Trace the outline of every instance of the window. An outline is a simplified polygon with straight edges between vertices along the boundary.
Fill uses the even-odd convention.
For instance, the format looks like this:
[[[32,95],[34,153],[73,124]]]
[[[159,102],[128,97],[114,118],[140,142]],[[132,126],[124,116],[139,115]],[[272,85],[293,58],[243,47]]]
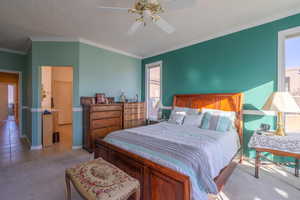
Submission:
[[[146,65],[146,92],[147,112],[147,118],[150,119],[155,120],[159,118],[159,110],[161,103],[161,74],[162,62],[156,62],[158,63],[153,63]]]
[[[300,106],[300,59],[299,55],[300,49],[300,30],[295,29],[284,32],[280,35],[279,40],[282,49],[279,53],[280,58],[279,61],[279,90],[289,91],[291,95],[295,98],[296,103]],[[285,127],[287,132],[300,132],[300,115],[296,113],[286,113],[285,116]]]

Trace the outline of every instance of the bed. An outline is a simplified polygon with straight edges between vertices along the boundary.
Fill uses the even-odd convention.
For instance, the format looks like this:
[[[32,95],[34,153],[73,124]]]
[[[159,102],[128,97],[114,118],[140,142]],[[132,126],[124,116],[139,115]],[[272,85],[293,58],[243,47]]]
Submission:
[[[184,127],[164,122],[154,125],[119,131],[110,134],[103,140],[96,140],[95,158],[101,157],[117,166],[140,181],[142,189],[141,199],[146,200],[202,200],[207,199],[207,193],[211,193],[215,194],[222,189],[225,183],[233,171],[238,161],[242,162],[243,121],[242,117],[243,93],[231,93],[229,94],[201,94],[175,95],[173,99],[173,106],[180,107],[217,109],[227,111],[234,111],[236,115],[235,125],[236,129],[222,135],[209,130],[205,130],[193,127]]]

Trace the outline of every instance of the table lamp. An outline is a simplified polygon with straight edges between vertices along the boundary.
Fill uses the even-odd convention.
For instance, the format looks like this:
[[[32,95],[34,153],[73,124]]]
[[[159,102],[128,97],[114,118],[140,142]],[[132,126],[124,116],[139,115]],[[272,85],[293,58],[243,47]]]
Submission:
[[[281,136],[285,136],[285,133],[283,119],[283,113],[295,113],[300,112],[300,109],[295,100],[291,95],[289,92],[273,92],[268,99],[262,109],[263,110],[269,111],[273,111],[277,112],[277,129],[275,133],[276,135]]]

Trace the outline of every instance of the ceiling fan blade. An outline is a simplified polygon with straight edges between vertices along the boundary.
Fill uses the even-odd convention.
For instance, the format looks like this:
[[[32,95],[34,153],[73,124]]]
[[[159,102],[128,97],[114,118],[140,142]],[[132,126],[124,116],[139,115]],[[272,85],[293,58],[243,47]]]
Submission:
[[[143,23],[142,21],[138,21],[134,22],[128,31],[128,35],[133,35],[140,27]]]
[[[127,8],[115,7],[110,7],[102,6],[98,6],[99,9],[104,9],[117,10],[122,10],[127,11],[131,8]]]
[[[169,34],[172,34],[175,30],[175,28],[162,18],[160,17],[158,20],[154,21],[155,24],[164,31]]]

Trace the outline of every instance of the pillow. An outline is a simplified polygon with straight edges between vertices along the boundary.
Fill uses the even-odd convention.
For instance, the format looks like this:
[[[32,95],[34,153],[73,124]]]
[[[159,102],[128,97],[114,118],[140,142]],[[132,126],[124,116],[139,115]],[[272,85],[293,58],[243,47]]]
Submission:
[[[182,125],[184,118],[186,115],[197,114],[199,113],[199,110],[198,109],[194,109],[185,107],[174,107],[172,111],[169,119],[168,122],[176,124]]]
[[[226,131],[230,130],[235,127],[235,125],[236,113],[232,111],[226,111],[214,109],[211,109],[203,108],[202,111],[204,117],[205,113],[209,113],[213,115],[220,116],[221,121],[218,123],[222,123],[218,126],[227,126],[227,124],[226,124],[228,120],[230,121],[230,127]],[[202,122],[201,126],[202,128],[203,120]],[[221,128],[222,131],[225,128]],[[207,123],[206,126],[208,126]],[[225,124],[223,124],[224,122]],[[215,127],[214,125],[213,127]],[[215,128],[214,130],[216,130]],[[218,119],[219,121],[219,118]]]
[[[228,117],[232,122],[233,128],[234,126],[236,117],[236,113],[232,111],[226,111],[214,109],[203,108],[202,111],[203,115],[204,114],[207,112],[218,115]]]
[[[183,121],[185,117],[185,115],[183,114],[178,113],[176,114],[171,114],[170,118],[169,118],[168,122],[174,124],[182,125]]]
[[[191,115],[186,115],[184,119],[183,125],[193,126],[200,127],[202,119],[202,114],[195,114]]]
[[[216,113],[206,112],[203,117],[202,121],[201,126],[202,129],[217,130],[215,131],[225,132],[231,129],[232,127],[232,123],[231,119],[227,116],[223,116]]]
[[[172,113],[175,112],[183,112],[187,115],[194,115],[199,114],[199,109],[190,108],[186,107],[176,107],[176,106],[172,109]]]

